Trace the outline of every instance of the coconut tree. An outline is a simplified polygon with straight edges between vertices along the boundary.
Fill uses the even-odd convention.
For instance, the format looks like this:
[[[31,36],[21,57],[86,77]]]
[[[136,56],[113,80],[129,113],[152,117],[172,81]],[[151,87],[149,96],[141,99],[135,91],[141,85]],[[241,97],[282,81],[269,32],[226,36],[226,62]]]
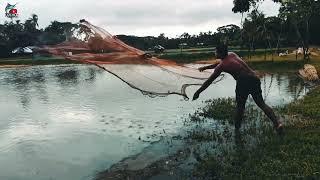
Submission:
[[[263,35],[262,35],[261,31],[263,31],[264,15],[264,14],[256,9],[255,9],[247,16],[249,17],[245,18],[243,25],[243,41],[247,42],[248,50],[249,54],[248,55],[250,60],[251,56],[251,51],[255,52],[256,46],[256,44],[255,44],[257,40],[262,38]]]

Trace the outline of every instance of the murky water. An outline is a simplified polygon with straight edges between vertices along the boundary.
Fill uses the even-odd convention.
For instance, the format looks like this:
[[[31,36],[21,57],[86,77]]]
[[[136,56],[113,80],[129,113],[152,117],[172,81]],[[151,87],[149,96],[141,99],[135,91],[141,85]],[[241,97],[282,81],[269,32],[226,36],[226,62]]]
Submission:
[[[200,96],[199,101],[184,101],[182,97],[171,95],[167,97],[150,98],[133,89],[110,74],[94,66],[88,65],[72,65],[62,66],[41,66],[13,69],[0,69],[0,163],[0,179],[51,180],[91,179],[96,173],[108,168],[115,163],[126,157],[139,153],[153,142],[159,140],[161,136],[166,136],[179,131],[183,124],[183,117],[195,111],[202,103],[201,101],[211,98],[234,96],[235,81],[228,75],[224,81],[212,86]],[[269,104],[275,106],[287,103],[305,94],[307,90],[302,84],[298,77],[286,75],[266,75],[262,80],[263,94]],[[189,97],[195,91],[196,87],[191,87],[187,90]]]

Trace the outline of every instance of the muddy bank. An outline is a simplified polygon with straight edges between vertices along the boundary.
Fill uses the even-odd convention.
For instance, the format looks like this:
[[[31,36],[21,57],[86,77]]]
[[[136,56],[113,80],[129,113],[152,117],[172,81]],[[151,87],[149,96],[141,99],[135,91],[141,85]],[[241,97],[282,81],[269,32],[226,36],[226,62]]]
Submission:
[[[160,156],[157,154],[152,155],[144,152],[136,156],[131,157],[124,160],[113,166],[108,170],[99,174],[96,179],[100,180],[109,179],[121,180],[126,179],[163,179],[183,177],[187,177],[187,173],[183,170],[182,170],[180,166],[184,165],[186,160],[192,156],[191,149],[187,148],[185,149],[179,150],[172,154],[167,156]]]

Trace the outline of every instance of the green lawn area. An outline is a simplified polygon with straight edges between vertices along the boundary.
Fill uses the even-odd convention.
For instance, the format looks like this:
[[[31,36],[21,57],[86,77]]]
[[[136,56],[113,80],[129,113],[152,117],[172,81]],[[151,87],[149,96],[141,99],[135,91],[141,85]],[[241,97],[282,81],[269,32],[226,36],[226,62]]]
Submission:
[[[311,121],[299,122],[292,126],[287,126],[285,130],[285,136],[281,138],[276,136],[272,131],[267,131],[263,133],[263,137],[260,137],[257,146],[253,148],[246,147],[246,145],[241,148],[237,147],[237,150],[224,152],[221,156],[208,156],[205,160],[201,162],[197,169],[198,173],[206,177],[210,175],[218,179],[320,179],[320,158],[319,154],[320,140],[320,121],[318,120]]]

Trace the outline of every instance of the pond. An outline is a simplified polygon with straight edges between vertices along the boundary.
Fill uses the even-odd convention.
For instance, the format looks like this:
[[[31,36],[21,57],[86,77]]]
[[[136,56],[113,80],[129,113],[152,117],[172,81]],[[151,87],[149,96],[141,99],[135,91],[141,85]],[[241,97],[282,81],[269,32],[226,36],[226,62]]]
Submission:
[[[0,168],[0,179],[49,180],[91,179],[99,172],[103,171],[124,158],[141,152],[155,142],[160,140],[162,136],[169,136],[179,131],[183,124],[183,120],[189,113],[193,113],[206,99],[222,97],[234,97],[235,81],[227,74],[225,79],[217,84],[213,85],[203,93],[198,101],[185,101],[182,97],[175,95],[164,97],[151,98],[130,87],[112,75],[92,65],[49,65],[21,68],[0,68],[0,112],[1,116],[0,127],[0,160],[2,164]],[[303,96],[308,90],[297,76],[285,74],[270,74],[261,78],[263,94],[267,102],[273,106],[283,105]],[[197,87],[190,87],[187,91],[188,96],[192,96]]]

